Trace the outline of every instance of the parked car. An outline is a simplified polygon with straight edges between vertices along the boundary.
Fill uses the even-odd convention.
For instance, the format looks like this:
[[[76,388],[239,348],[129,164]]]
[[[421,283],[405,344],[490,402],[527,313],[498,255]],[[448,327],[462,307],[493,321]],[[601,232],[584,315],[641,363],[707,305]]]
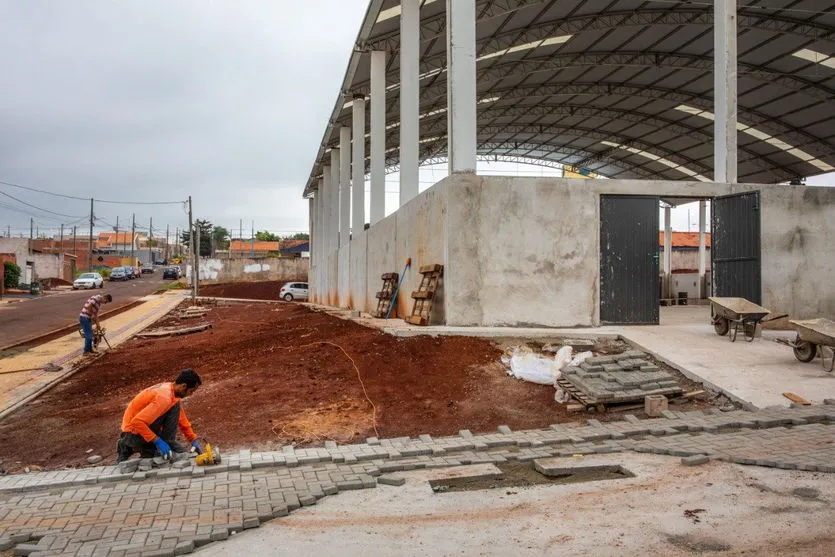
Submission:
[[[154,267],[149,265],[146,265],[141,268],[141,272],[142,274],[153,273],[155,272]]]
[[[280,288],[279,297],[289,302],[295,300],[308,300],[308,283],[302,282],[290,282],[285,284]]]
[[[117,267],[112,269],[110,277],[110,281],[124,281],[128,280],[127,270],[123,267]]]
[[[132,266],[128,268],[130,268],[132,272],[132,278],[141,278],[141,271],[140,267]]]
[[[96,272],[89,273],[82,273],[73,283],[73,290],[82,289],[104,288],[104,281],[102,275]]]
[[[166,267],[163,272],[163,278],[164,280],[168,279],[172,279],[176,280],[176,279],[180,278],[179,273],[177,268],[173,267]]]

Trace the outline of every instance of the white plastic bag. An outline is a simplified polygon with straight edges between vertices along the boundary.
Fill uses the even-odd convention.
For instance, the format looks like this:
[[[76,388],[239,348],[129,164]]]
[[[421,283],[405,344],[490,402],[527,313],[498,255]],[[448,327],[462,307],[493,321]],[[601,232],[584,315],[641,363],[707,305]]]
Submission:
[[[559,372],[555,368],[555,362],[553,359],[544,357],[528,350],[515,349],[510,358],[510,369],[507,374],[523,380],[539,384],[553,385],[557,378],[554,374]]]
[[[562,346],[557,352],[554,361],[556,370],[560,372],[571,362],[572,358],[572,352],[573,350],[571,346]],[[558,374],[555,378],[555,381],[558,377]]]
[[[555,392],[555,402],[560,403],[565,403],[569,401],[571,397],[568,392],[562,389],[558,388]]]
[[[572,366],[578,366],[582,363],[589,358],[593,357],[593,353],[591,351],[587,351],[578,354],[572,359],[569,365]]]

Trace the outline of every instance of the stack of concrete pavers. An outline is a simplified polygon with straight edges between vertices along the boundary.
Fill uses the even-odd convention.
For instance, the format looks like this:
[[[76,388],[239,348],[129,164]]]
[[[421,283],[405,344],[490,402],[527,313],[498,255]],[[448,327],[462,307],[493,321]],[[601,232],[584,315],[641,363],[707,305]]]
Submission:
[[[663,370],[649,359],[649,355],[637,350],[632,350],[616,355],[590,357],[578,366],[570,366],[563,370],[562,378],[583,394],[588,399],[596,403],[617,403],[641,400],[648,395],[668,395],[681,393],[682,389],[673,375]]]

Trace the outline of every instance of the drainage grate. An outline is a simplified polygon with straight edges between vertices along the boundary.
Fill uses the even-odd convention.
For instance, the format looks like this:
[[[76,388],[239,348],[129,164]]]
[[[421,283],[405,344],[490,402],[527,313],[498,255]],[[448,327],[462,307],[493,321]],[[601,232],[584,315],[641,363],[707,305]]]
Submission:
[[[501,470],[501,474],[485,475],[432,480],[429,483],[435,493],[528,487],[538,485],[565,484],[629,478],[635,476],[631,472],[619,465],[604,465],[574,466],[563,468],[550,468],[547,476],[535,469],[534,462],[514,462],[498,464],[495,466]]]

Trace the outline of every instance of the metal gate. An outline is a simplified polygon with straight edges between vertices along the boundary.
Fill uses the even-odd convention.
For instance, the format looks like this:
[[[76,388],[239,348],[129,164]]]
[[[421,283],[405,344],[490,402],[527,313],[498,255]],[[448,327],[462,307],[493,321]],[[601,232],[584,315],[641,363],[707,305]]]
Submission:
[[[711,209],[711,249],[713,296],[744,297],[757,304],[761,304],[761,236],[759,191],[714,198]]]
[[[650,196],[629,196],[605,195],[601,197],[600,288],[600,322],[610,324],[657,324],[659,320],[659,288],[660,284],[658,263],[659,249],[659,198]]]

